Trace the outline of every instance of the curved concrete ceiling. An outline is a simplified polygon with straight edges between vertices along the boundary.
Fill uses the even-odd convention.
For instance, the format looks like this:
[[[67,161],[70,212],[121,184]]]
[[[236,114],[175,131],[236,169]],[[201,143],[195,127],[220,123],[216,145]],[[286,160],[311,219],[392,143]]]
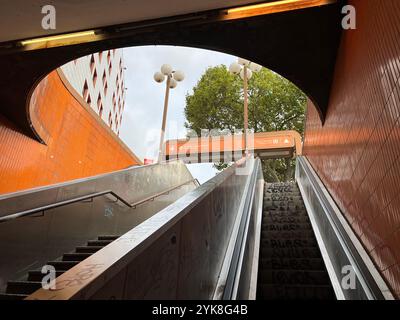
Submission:
[[[0,3],[0,42],[30,38],[57,33],[57,34],[121,24],[198,12],[238,6],[261,1],[249,0],[151,0],[147,1],[133,0],[52,0],[45,1],[41,0],[10,0],[6,1],[2,0]],[[44,16],[41,12],[42,5],[55,5],[56,11],[56,30],[44,30],[41,26],[41,21]],[[274,0],[268,0],[262,2],[274,2]]]
[[[103,29],[104,34],[101,40],[91,42],[32,50],[17,49],[0,51],[0,69],[2,73],[0,80],[0,112],[16,125],[26,135],[40,140],[30,120],[29,103],[30,96],[36,84],[51,71],[69,61],[88,54],[115,48],[145,45],[172,45],[203,48],[227,53],[251,60],[273,70],[290,80],[306,93],[316,106],[323,121],[328,106],[330,90],[341,33],[341,3],[332,4],[294,11],[290,11],[231,20],[221,20],[215,19],[212,11],[196,20],[183,20],[169,19],[158,25],[144,23],[142,27],[137,28],[137,24],[126,25],[122,28],[112,26]]]

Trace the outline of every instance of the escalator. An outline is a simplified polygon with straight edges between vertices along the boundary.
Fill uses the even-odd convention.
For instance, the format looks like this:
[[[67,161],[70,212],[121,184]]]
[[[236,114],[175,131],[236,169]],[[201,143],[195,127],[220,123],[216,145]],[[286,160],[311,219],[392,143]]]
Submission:
[[[390,299],[392,296],[343,218],[306,159],[297,158],[296,182],[265,184],[260,160],[249,156],[238,161],[202,185],[198,184],[180,162],[136,168],[61,185],[0,197],[0,207],[8,210],[10,214],[0,216],[0,289],[0,298],[9,300],[130,299],[303,300],[325,300],[342,299],[357,300]],[[43,265],[52,265],[56,270],[56,291],[41,287]],[[351,270],[354,277],[354,288],[342,289],[343,267]],[[97,271],[82,275],[83,271],[91,270],[94,265]]]
[[[300,192],[296,183],[276,183],[267,185],[265,189],[261,236],[257,299],[300,300],[324,300],[335,299],[335,295],[308,216]]]

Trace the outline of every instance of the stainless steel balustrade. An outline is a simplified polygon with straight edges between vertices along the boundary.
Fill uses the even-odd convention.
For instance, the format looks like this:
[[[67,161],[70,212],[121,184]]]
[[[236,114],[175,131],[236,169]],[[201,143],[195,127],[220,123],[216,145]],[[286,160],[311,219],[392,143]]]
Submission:
[[[331,280],[334,287],[337,298],[341,300],[374,300],[393,299],[393,296],[363,247],[319,178],[308,161],[305,157],[298,157],[296,168],[296,179],[303,197],[307,210]],[[352,289],[342,285],[342,281],[345,276],[349,276],[350,271],[355,278],[355,285]],[[345,283],[350,284],[345,278]]]
[[[121,235],[138,225],[188,192],[198,186],[184,164],[179,162],[170,163],[130,168],[113,173],[82,179],[61,184],[4,195],[0,196],[0,219],[5,220],[0,225],[0,292],[4,289],[8,280],[18,280],[25,276],[27,271],[37,268],[41,268],[46,263],[59,257],[64,253],[70,252],[77,246],[83,245],[89,240],[95,239],[100,235]],[[126,203],[116,199],[110,192],[122,197]]]
[[[57,291],[51,291],[40,289],[27,298],[30,299],[210,299],[216,296],[216,291],[225,292],[225,285],[217,286],[222,276],[228,278],[229,272],[224,273],[224,266],[233,264],[225,261],[235,261],[233,286],[239,297],[251,296],[251,287],[241,284],[247,279],[256,276],[254,268],[258,262],[256,243],[257,242],[256,225],[260,223],[260,205],[263,197],[259,187],[263,186],[259,160],[248,159],[240,161],[222,172],[204,184],[189,192],[167,207],[134,228],[57,278]],[[89,275],[84,279],[80,279],[83,269]],[[250,168],[245,175],[245,168]],[[239,259],[233,258],[235,254]]]

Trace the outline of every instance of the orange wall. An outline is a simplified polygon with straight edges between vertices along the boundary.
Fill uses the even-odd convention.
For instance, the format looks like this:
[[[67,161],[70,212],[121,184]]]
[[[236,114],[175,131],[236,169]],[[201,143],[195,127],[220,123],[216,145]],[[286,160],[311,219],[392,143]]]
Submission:
[[[54,71],[40,83],[32,97],[30,109],[33,123],[46,145],[40,143],[21,134],[12,123],[0,115],[0,193],[6,193],[29,188],[46,185],[99,174],[125,168],[129,166],[140,164],[139,160],[80,98],[58,72]]]
[[[349,3],[355,5],[357,12],[357,30],[345,32],[342,39],[326,122],[322,127],[315,107],[309,103],[303,151],[325,184],[396,296],[400,299],[400,134],[400,0],[354,0]]]

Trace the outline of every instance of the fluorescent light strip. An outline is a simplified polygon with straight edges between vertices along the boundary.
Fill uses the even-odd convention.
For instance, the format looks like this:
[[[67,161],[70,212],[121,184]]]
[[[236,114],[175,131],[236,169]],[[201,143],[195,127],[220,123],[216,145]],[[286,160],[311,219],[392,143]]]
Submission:
[[[244,13],[249,11],[264,10],[264,11],[268,10],[269,13],[272,13],[274,8],[278,9],[277,12],[295,10],[293,9],[298,9],[319,6],[330,4],[336,2],[336,0],[283,0],[281,1],[269,2],[233,8],[227,10],[227,14],[240,13]]]
[[[38,38],[27,40],[21,41],[21,43],[24,47],[26,45],[39,43],[52,41],[68,39],[81,37],[95,35],[95,30],[91,30],[89,31],[78,32],[74,33],[64,34],[52,36]]]

